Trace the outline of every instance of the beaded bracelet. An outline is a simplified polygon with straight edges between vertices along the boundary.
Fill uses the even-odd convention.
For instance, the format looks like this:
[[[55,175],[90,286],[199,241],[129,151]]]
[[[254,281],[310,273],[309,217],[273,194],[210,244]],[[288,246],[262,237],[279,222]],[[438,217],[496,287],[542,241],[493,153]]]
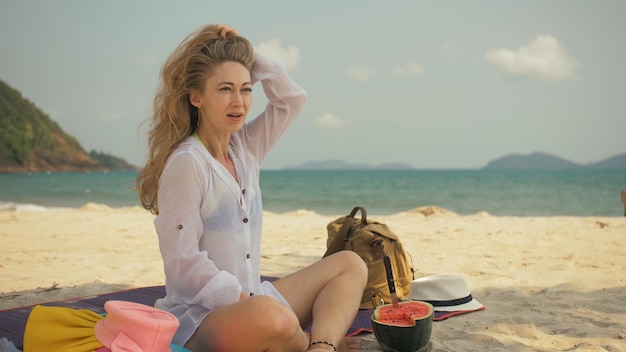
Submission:
[[[332,347],[334,352],[337,352],[337,350],[334,344],[331,343],[326,341],[315,341],[310,343],[311,346],[317,344],[325,344],[331,347]]]

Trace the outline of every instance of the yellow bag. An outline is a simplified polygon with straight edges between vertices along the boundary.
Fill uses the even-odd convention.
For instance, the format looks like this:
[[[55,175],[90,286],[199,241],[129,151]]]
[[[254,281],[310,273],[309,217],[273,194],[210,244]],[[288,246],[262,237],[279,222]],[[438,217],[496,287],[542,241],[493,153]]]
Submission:
[[[390,257],[398,299],[402,299],[408,297],[411,283],[414,279],[414,270],[411,256],[405,251],[396,234],[385,224],[374,221],[368,221],[366,211],[363,207],[356,206],[349,215],[340,217],[328,224],[327,228],[328,232],[327,249],[324,257],[342,250],[350,250],[355,252],[364,260],[368,268],[368,282],[363,294],[360,309],[371,309],[379,305],[391,303],[391,297],[388,286],[386,272],[383,260],[385,255]],[[356,213],[361,211],[361,220],[355,219]]]

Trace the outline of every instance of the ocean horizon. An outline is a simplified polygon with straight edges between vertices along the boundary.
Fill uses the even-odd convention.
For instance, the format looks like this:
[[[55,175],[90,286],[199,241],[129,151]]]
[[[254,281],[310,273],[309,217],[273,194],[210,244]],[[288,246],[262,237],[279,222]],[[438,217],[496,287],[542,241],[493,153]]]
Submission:
[[[626,172],[622,170],[495,170],[479,169],[470,170],[261,170],[261,185],[264,210],[276,213],[305,210],[324,215],[348,214],[355,205],[366,207],[368,214],[388,215],[428,206],[437,206],[464,216],[484,212],[498,216],[623,216],[624,209],[620,197],[621,190],[626,188]],[[102,204],[114,208],[140,206],[134,187],[137,173],[133,171],[110,171],[112,172],[0,174],[0,209],[41,210],[60,208],[78,208],[88,203]]]

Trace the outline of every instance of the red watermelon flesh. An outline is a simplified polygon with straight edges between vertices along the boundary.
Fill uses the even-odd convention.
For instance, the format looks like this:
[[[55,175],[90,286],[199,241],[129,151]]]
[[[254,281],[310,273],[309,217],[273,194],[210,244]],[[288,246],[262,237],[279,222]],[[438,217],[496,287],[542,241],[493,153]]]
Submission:
[[[399,326],[414,326],[416,321],[427,317],[433,313],[433,308],[420,302],[414,301],[409,301],[405,302],[401,302],[396,309],[391,305],[385,305],[375,310],[373,318],[380,323]]]

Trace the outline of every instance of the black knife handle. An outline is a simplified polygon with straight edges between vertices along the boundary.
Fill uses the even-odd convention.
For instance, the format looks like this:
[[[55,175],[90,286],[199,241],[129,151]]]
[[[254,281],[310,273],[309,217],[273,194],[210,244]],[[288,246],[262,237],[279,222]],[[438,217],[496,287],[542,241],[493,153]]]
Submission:
[[[383,261],[385,266],[387,279],[390,292],[392,294],[396,293],[395,283],[394,279],[393,274],[391,263],[389,256],[384,256]]]

